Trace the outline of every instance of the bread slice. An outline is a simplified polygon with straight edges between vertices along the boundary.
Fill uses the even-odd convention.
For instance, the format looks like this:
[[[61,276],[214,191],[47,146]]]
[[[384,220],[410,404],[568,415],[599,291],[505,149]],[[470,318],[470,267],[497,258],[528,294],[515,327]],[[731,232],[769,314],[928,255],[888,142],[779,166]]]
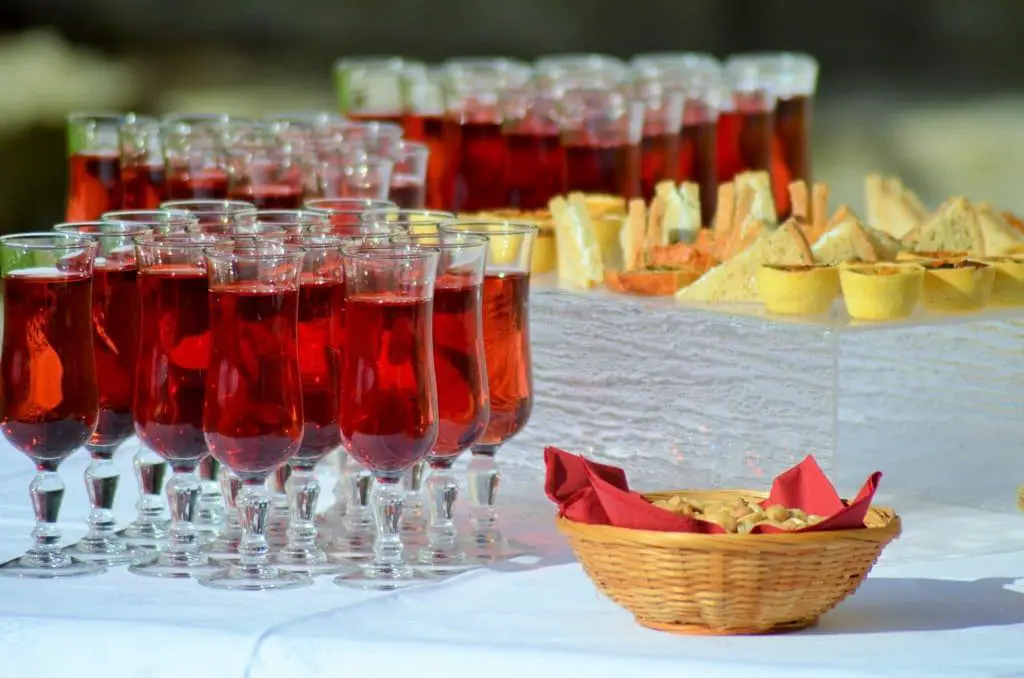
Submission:
[[[900,239],[923,223],[927,218],[928,212],[916,194],[904,187],[898,178],[889,178],[884,181],[885,199],[883,203],[881,222],[872,225],[888,233],[895,238]]]
[[[756,302],[759,298],[756,283],[757,270],[764,264],[791,265],[808,265],[814,262],[810,249],[795,221],[791,219],[774,231],[763,230],[757,239],[746,249],[727,261],[710,270],[692,284],[676,292],[676,300],[691,302]]]
[[[985,245],[976,211],[965,197],[955,197],[948,200],[920,226],[905,235],[901,242],[915,251],[926,252],[967,252],[980,255],[985,253]]]
[[[841,206],[837,211],[824,235],[811,247],[815,263],[835,265],[847,261],[875,262],[879,259],[876,251],[856,214],[849,207]]]
[[[601,252],[585,198],[582,193],[574,193],[569,196],[569,203],[560,197],[553,198],[549,203],[555,226],[559,280],[576,287],[591,288],[603,282],[603,265]]]
[[[975,210],[984,243],[984,256],[998,256],[1010,253],[1024,243],[1024,235],[1016,229],[999,213],[987,203],[980,203],[975,205]]]
[[[735,178],[738,192],[742,186],[748,186],[753,192],[753,197],[746,217],[762,221],[768,228],[774,228],[777,223],[777,215],[774,203],[770,178],[768,173],[764,171],[739,173]]]
[[[905,249],[901,242],[885,232],[867,225],[862,224],[863,229],[874,249],[878,257],[878,261],[893,261],[897,260],[899,253]]]

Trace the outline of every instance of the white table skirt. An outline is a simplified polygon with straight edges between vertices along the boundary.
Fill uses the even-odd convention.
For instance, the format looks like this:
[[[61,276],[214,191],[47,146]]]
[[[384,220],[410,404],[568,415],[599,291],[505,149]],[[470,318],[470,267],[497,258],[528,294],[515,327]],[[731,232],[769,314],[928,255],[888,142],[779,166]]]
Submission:
[[[862,589],[810,631],[780,636],[721,638],[676,636],[640,628],[629,614],[598,594],[551,526],[551,508],[541,494],[540,478],[517,478],[502,487],[504,518],[519,538],[539,545],[543,558],[534,565],[475,571],[433,586],[382,594],[338,588],[326,576],[304,590],[255,593],[213,591],[189,581],[161,581],[129,575],[122,566],[103,575],[56,582],[0,578],[0,676],[201,677],[279,678],[285,676],[507,676],[610,677],[666,675],[825,677],[868,676],[1024,676],[1024,578],[1024,516],[959,509],[934,509],[896,504],[904,518],[905,535],[891,546]],[[33,473],[29,460],[0,442],[0,559],[18,556],[27,546],[32,520],[26,487]],[[87,506],[81,477],[88,459],[79,453],[60,470],[67,487],[61,522],[69,540],[80,536]],[[121,521],[131,519],[136,490],[130,475],[130,449],[118,457],[124,475],[116,509]]]

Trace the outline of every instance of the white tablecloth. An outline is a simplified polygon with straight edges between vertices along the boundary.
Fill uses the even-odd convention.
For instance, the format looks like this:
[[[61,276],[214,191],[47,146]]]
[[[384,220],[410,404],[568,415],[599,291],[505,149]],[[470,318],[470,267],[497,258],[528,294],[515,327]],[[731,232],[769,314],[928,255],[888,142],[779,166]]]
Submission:
[[[325,576],[306,589],[256,593],[217,592],[188,581],[160,581],[133,576],[118,567],[101,576],[59,581],[36,581],[0,578],[0,676],[214,677],[351,676],[443,676],[616,677],[666,675],[828,677],[867,676],[1024,676],[1024,516],[900,505],[906,534],[891,546],[860,591],[811,630],[783,636],[718,638],[674,636],[638,627],[629,614],[598,594],[551,526],[551,510],[542,497],[539,479],[517,479],[502,488],[506,523],[522,539],[538,545],[543,556],[538,563],[472,572],[437,585],[381,594],[338,588]],[[0,558],[5,560],[24,551],[32,519],[26,487],[33,473],[29,460],[0,442]],[[87,509],[81,476],[88,459],[79,453],[60,470],[68,487],[61,520],[69,540],[80,536]],[[130,519],[136,491],[130,475],[130,450],[118,459],[124,473],[117,509],[121,520]]]

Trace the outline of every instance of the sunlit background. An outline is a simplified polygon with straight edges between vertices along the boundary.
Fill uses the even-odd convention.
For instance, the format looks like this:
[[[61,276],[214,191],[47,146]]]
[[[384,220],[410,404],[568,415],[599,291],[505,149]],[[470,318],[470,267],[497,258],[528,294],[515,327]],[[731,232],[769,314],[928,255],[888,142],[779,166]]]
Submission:
[[[40,229],[63,219],[66,182],[64,116],[74,110],[117,109],[153,113],[173,111],[221,111],[245,115],[336,106],[330,67],[335,58],[363,54],[397,54],[433,62],[456,55],[501,54],[526,59],[556,52],[606,52],[623,57],[651,51],[707,51],[723,57],[734,52],[771,49],[807,51],[821,63],[814,133],[814,178],[828,182],[836,198],[860,207],[863,174],[876,169],[899,175],[932,206],[954,193],[991,201],[1004,209],[1024,209],[1017,183],[1024,165],[1016,150],[1024,146],[1024,69],[1019,66],[1024,3],[1007,0],[863,0],[853,3],[788,0],[518,0],[512,3],[487,0],[295,0],[286,3],[264,0],[4,0],[0,12],[0,231]]]

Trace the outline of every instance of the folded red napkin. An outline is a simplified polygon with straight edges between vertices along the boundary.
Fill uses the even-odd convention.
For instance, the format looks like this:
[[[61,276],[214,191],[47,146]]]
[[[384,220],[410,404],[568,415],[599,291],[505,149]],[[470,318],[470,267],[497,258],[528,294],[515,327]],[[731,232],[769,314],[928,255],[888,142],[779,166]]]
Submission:
[[[653,505],[638,493],[630,490],[624,472],[616,467],[588,461],[581,456],[548,446],[545,450],[546,476],[546,491],[550,499],[558,506],[560,515],[576,522],[658,531],[677,531],[701,533],[723,533],[723,529],[714,523],[679,514]],[[855,498],[849,502],[844,502],[812,456],[807,456],[802,462],[775,478],[768,498],[761,504],[765,506],[778,505],[825,517],[821,522],[796,531],[819,531],[861,528],[882,475],[879,471],[871,474]],[[756,525],[752,532],[779,532],[784,531],[769,525]]]

